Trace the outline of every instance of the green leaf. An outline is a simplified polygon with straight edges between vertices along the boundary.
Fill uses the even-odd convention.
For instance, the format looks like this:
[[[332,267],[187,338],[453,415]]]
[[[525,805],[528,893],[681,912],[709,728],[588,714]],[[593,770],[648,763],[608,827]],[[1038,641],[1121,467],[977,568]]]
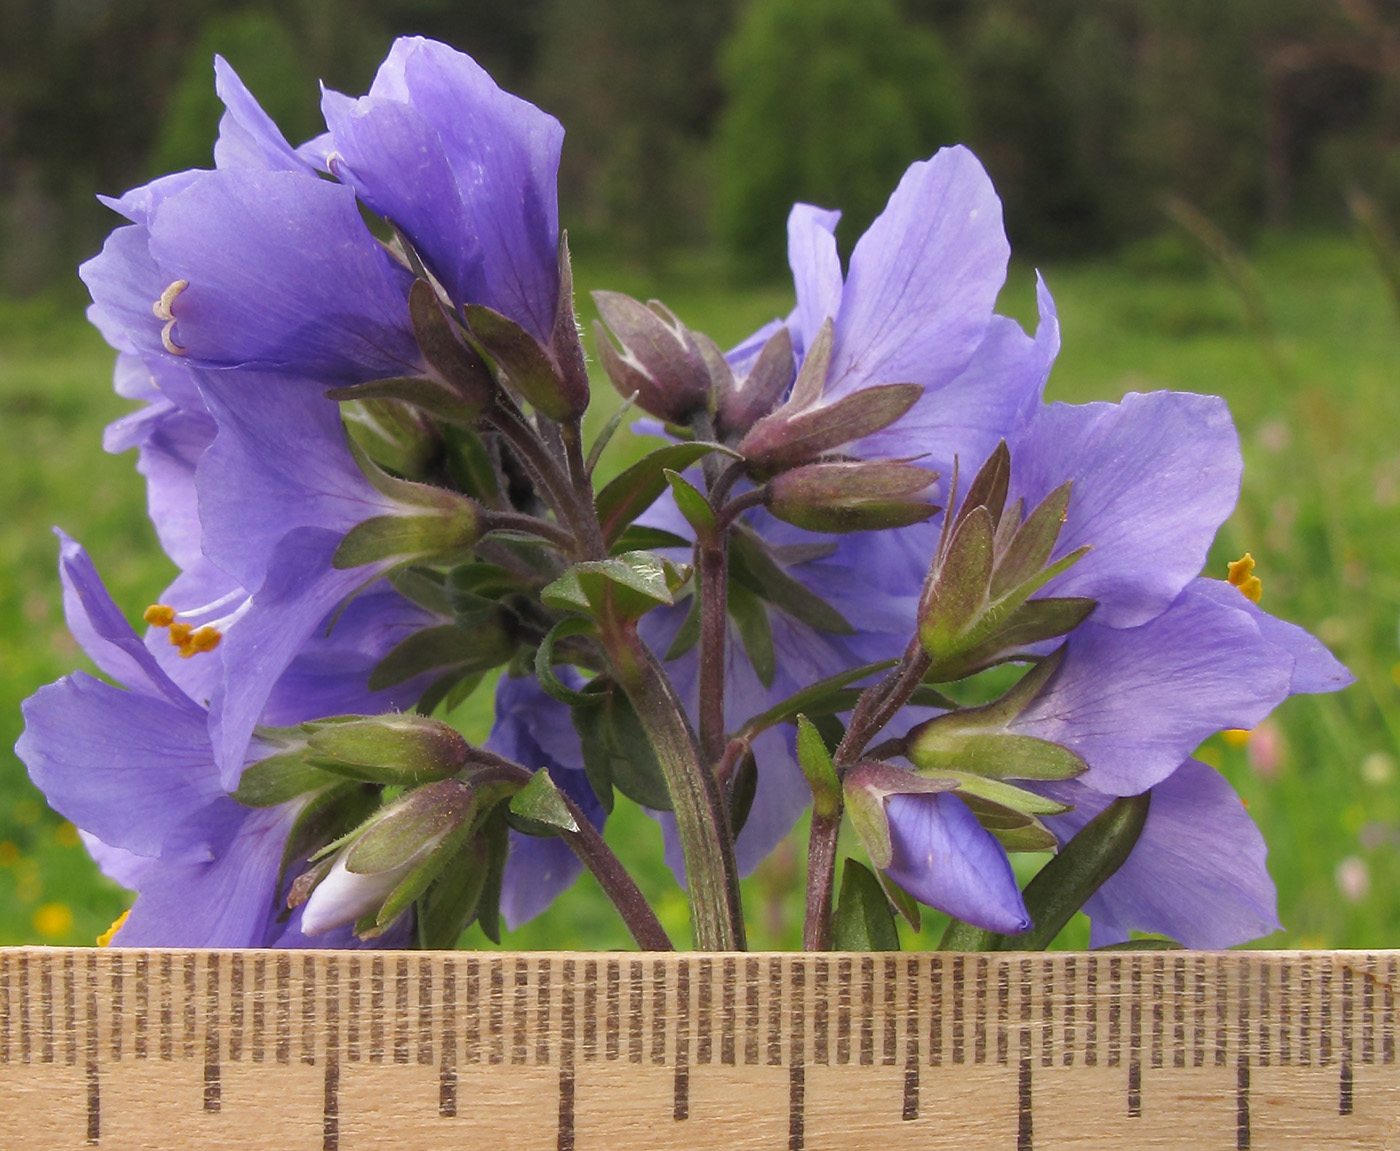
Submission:
[[[651,453],[624,471],[607,484],[597,496],[595,506],[605,540],[610,546],[628,525],[660,496],[667,486],[664,473],[667,469],[680,472],[710,452],[718,451],[737,458],[734,451],[720,444],[705,442],[669,444]]]
[[[882,871],[876,870],[874,874],[891,906],[900,917],[905,919],[916,932],[922,929],[922,913],[918,901]]]
[[[919,622],[920,641],[933,660],[944,660],[968,647],[964,636],[984,613],[992,573],[994,525],[990,512],[984,507],[977,507],[967,514],[954,530],[940,569],[934,581],[933,588]]]
[[[737,626],[746,653],[760,681],[765,688],[772,685],[776,672],[776,657],[768,609],[761,599],[741,584],[731,582],[727,599],[727,613]]]
[[[416,914],[417,940],[420,948],[431,950],[455,949],[460,937],[475,917],[488,874],[489,864],[487,846],[481,836],[468,840],[448,862],[419,899]]]
[[[661,767],[640,720],[624,692],[614,689],[601,692],[602,703],[573,708],[573,720],[580,737],[588,778],[601,798],[604,790],[616,789],[643,806],[658,810],[671,810],[672,802]]]
[[[695,646],[699,642],[701,629],[700,600],[699,594],[692,594],[690,598],[690,603],[684,618],[664,656],[664,660],[669,661],[676,659]],[[698,590],[698,572],[696,576]]]
[[[771,553],[763,540],[749,526],[740,524],[732,530],[730,538],[730,564],[731,580],[739,582],[779,609],[819,631],[845,635],[855,634],[855,629],[830,605],[785,571]]]
[[[1028,580],[1043,568],[1050,557],[1064,524],[1073,482],[1067,481],[1044,498],[1016,532],[997,566],[992,585],[992,596],[997,598]]]
[[[593,624],[588,620],[577,617],[569,617],[556,624],[548,633],[537,649],[534,662],[535,674],[543,690],[553,698],[570,706],[588,706],[601,701],[599,694],[578,691],[563,683],[553,671],[553,650],[559,640],[575,636],[592,634],[594,630]]]
[[[715,516],[707,498],[677,471],[668,468],[663,470],[663,474],[672,491],[677,507],[701,539],[712,537],[716,530]]]
[[[585,465],[585,474],[591,478],[598,462],[607,446],[636,402],[636,394],[624,398],[616,410],[609,417],[590,448]]]
[[[454,625],[444,625],[416,632],[395,646],[374,669],[370,676],[368,686],[371,691],[379,691],[406,681],[422,673],[439,669],[456,668],[467,674],[489,670],[508,662],[517,644],[493,619],[470,629],[464,629]]]
[[[648,552],[631,552],[608,559],[575,564],[540,592],[540,598],[546,605],[562,610],[579,612],[597,619],[606,618],[628,620],[636,619],[657,606],[674,604],[674,591],[683,585],[689,573],[669,560]]]
[[[494,812],[488,818],[482,833],[487,846],[488,858],[488,868],[477,910],[477,921],[486,937],[498,946],[501,940],[499,907],[509,847],[508,826],[503,816]]]
[[[758,778],[756,759],[751,747],[747,746],[734,767],[728,790],[727,802],[732,836],[736,839],[747,822],[756,793]]]
[[[1011,458],[1005,440],[1001,440],[996,448],[984,463],[969,488],[957,517],[960,523],[974,510],[980,507],[987,509],[994,529],[1000,522],[1007,496],[1011,466]]]
[[[240,804],[250,807],[270,807],[279,805],[302,795],[342,782],[342,777],[307,763],[300,750],[291,753],[271,756],[246,767],[232,796]]]
[[[577,833],[579,826],[546,767],[541,767],[532,774],[529,782],[510,799],[509,812],[520,820],[539,829],[528,831],[534,835],[552,836],[561,831]]]
[[[843,951],[898,951],[900,947],[898,933],[892,908],[879,883],[869,869],[855,860],[847,858],[844,864],[838,904],[833,925],[834,948]]]
[[[812,792],[814,804],[814,814],[821,818],[832,819],[838,816],[841,810],[842,786],[829,751],[819,731],[805,715],[798,715],[797,720],[796,752],[799,764]]]
[[[898,661],[893,659],[856,667],[818,681],[747,721],[741,730],[743,734],[752,737],[781,723],[792,722],[800,712],[812,716],[846,710],[855,703],[845,693],[849,685],[895,666]]]
[[[1073,916],[1126,861],[1138,841],[1148,817],[1151,792],[1145,792],[1138,796],[1118,798],[1081,829],[1035,877],[1024,891],[1024,902],[1035,926],[1025,935],[1009,937],[1005,946],[1028,950],[1045,950]]]
[[[940,772],[959,772],[983,777],[1056,780],[1078,777],[1088,769],[1085,761],[1069,749],[1039,738],[1004,732],[959,732],[952,724],[941,728],[936,718],[912,730],[906,741],[906,755],[920,770]]]

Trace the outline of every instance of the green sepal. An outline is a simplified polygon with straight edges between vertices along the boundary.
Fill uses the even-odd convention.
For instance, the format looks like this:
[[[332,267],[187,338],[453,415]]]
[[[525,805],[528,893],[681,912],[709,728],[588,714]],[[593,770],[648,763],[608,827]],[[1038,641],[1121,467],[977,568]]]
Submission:
[[[562,423],[580,415],[586,409],[589,397],[585,387],[580,393],[563,380],[551,357],[528,332],[504,315],[484,305],[467,303],[461,309],[472,334],[497,364],[507,378],[511,388],[547,417]]]
[[[428,950],[455,949],[462,934],[475,918],[489,870],[488,850],[482,836],[467,840],[418,899],[416,913],[417,944],[420,948]]]
[[[511,595],[533,596],[536,586],[520,575],[496,564],[482,561],[472,561],[453,568],[446,577],[445,589],[451,612],[459,625],[471,627],[496,610],[498,602]]]
[[[439,843],[453,831],[471,824],[482,801],[480,790],[463,780],[447,780],[413,789],[377,813],[350,843],[344,859],[346,869],[354,874],[371,875],[393,871],[431,853]]]
[[[386,378],[359,384],[332,388],[324,393],[327,398],[340,403],[389,400],[405,403],[423,411],[435,419],[456,424],[469,425],[481,415],[482,407],[466,402],[459,392],[432,378],[419,376]]]
[[[824,318],[809,348],[805,352],[802,365],[794,381],[789,403],[793,411],[800,411],[814,404],[821,396],[824,390],[834,343],[834,320],[829,316]]]
[[[1059,842],[1057,837],[1036,818],[1022,826],[988,829],[1008,853],[1035,853],[1053,851],[1058,847]]]
[[[862,388],[821,407],[788,404],[756,422],[740,443],[738,451],[745,458],[750,475],[761,478],[810,462],[842,445],[882,430],[907,413],[924,393],[923,385],[893,383]]]
[[[307,762],[302,752],[299,750],[272,756],[249,765],[244,770],[232,798],[242,805],[255,808],[276,806],[308,793],[342,782],[342,777]]]
[[[1023,893],[1024,902],[1035,926],[1023,935],[1010,937],[1017,949],[1040,950],[1047,948],[1073,916],[1126,861],[1139,840],[1148,817],[1151,795],[1150,791],[1137,796],[1117,798],[1084,826],[1030,882]]]
[[[1047,496],[1015,531],[1004,553],[999,558],[991,589],[993,598],[997,598],[1034,577],[1047,564],[1064,524],[1072,489],[1072,481],[1067,481]]]
[[[893,850],[885,801],[891,794],[928,794],[953,790],[957,786],[954,779],[934,779],[917,774],[905,768],[878,761],[863,761],[850,769],[842,781],[845,809],[854,830],[877,869],[883,870],[892,864]]]
[[[1000,524],[1008,492],[1011,468],[1011,457],[1004,438],[998,444],[979,470],[962,501],[957,520],[959,524],[970,512],[980,507],[987,511],[994,529]]]
[[[894,913],[889,900],[874,874],[862,864],[848,857],[844,864],[838,902],[833,921],[834,949],[842,951],[899,951],[900,943]]]
[[[595,508],[605,541],[610,546],[624,530],[662,494],[667,485],[665,470],[681,472],[704,456],[715,451],[737,458],[737,453],[722,445],[709,442],[687,442],[668,445],[650,453],[615,477],[597,494]]]
[[[607,420],[590,447],[584,470],[586,475],[591,478],[600,458],[636,402],[636,394],[624,398]]]
[[[569,706],[587,706],[602,702],[598,693],[581,692],[569,687],[554,672],[553,651],[559,640],[576,636],[589,635],[595,631],[592,621],[574,616],[560,621],[551,628],[536,650],[534,661],[534,671],[542,689],[554,699]]]
[[[484,672],[466,674],[456,669],[434,680],[423,692],[413,709],[417,714],[431,716],[441,704],[445,713],[450,714],[474,692],[484,679]]]
[[[766,688],[771,686],[776,674],[776,655],[771,624],[766,604],[756,595],[742,584],[731,581],[726,606],[727,613],[737,626],[743,647],[760,682]]]
[[[958,795],[972,795],[1024,814],[1036,816],[1062,814],[1072,809],[1072,805],[1063,804],[996,778],[947,768],[942,773],[958,782]]]
[[[344,537],[334,553],[332,564],[338,571],[390,560],[403,563],[455,555],[471,548],[481,536],[481,523],[477,508],[471,501],[461,498],[457,507],[427,514],[397,514],[373,517],[354,526]]]
[[[940,727],[937,718],[913,729],[906,738],[905,755],[922,771],[959,772],[982,777],[1057,780],[1077,777],[1088,769],[1085,761],[1069,749],[1039,738],[1004,732],[982,732],[958,728],[952,724]]]
[[[455,669],[466,675],[488,671],[509,661],[518,644],[496,617],[467,630],[451,624],[419,630],[399,643],[376,665],[369,678],[368,686],[371,691],[379,691],[406,681],[429,671]]]
[[[897,914],[907,922],[914,931],[920,931],[922,924],[922,912],[918,901],[898,884],[884,871],[876,870],[874,874],[891,906]]]
[[[458,338],[431,284],[419,277],[411,286],[408,299],[410,317],[417,343],[432,371],[461,396],[465,406],[477,413],[485,412],[495,401],[495,384],[487,367],[477,354]]]
[[[400,567],[389,573],[386,577],[399,593],[412,602],[439,616],[449,616],[452,612],[452,605],[440,574],[432,569],[419,567]]]
[[[744,750],[734,765],[727,792],[727,805],[732,838],[736,839],[743,829],[751,812],[757,789],[758,777],[756,758],[751,747],[746,744]]]
[[[572,712],[574,726],[579,735],[588,779],[607,810],[611,810],[613,787],[642,806],[658,810],[671,810],[672,802],[662,769],[643,726],[625,692],[596,681],[589,685],[601,697],[601,702],[575,707]]]
[[[540,592],[540,598],[546,605],[562,610],[579,612],[597,619],[634,620],[657,606],[674,604],[674,594],[689,578],[689,569],[650,552],[630,552],[605,560],[584,562],[573,565]]]
[[[814,816],[833,820],[840,815],[842,804],[842,786],[829,751],[819,731],[805,715],[798,715],[797,720],[796,751],[798,762],[812,792]]]
[[[838,611],[785,571],[761,537],[745,524],[736,524],[730,535],[729,561],[731,581],[743,584],[763,599],[816,630],[833,634],[852,635],[856,631]]]
[[[678,509],[701,539],[712,537],[716,530],[716,521],[714,513],[707,498],[678,472],[667,467],[662,473],[672,492]]]
[[[477,910],[477,921],[482,931],[491,942],[499,945],[501,938],[499,907],[509,847],[508,826],[502,814],[493,811],[487,818],[481,836],[487,847],[488,868]]]
[[[931,591],[918,622],[920,642],[934,661],[948,658],[970,646],[965,636],[983,615],[994,562],[993,544],[995,525],[987,508],[978,506],[964,515],[953,532]]]
[[[950,657],[933,663],[925,677],[930,682],[949,683],[976,673],[1006,658],[1007,654],[1040,642],[1068,634],[1088,618],[1097,606],[1097,600],[1081,597],[1032,599],[1021,603],[997,628],[975,645]]]
[[[353,835],[379,806],[379,788],[337,779],[334,785],[311,795],[297,816],[288,835],[279,872],[279,891],[282,877],[290,866],[309,859],[314,860],[325,857],[324,845],[343,843],[348,835]]]
[[[446,724],[414,713],[393,713],[374,717],[356,717],[337,723],[312,722],[301,726],[307,737],[306,761],[326,771],[367,782],[395,785],[410,785],[448,778],[465,767],[469,749],[461,734]]]
[[[1176,940],[1168,937],[1158,937],[1154,936],[1138,938],[1112,944],[1103,945],[1092,949],[1095,953],[1102,952],[1165,951],[1174,950],[1185,950],[1185,945]]]
[[[434,456],[441,450],[441,424],[433,426],[423,412],[396,399],[364,399],[341,404],[341,418],[348,436],[378,465],[396,475],[412,480],[425,479]]]
[[[580,829],[563,796],[553,781],[547,768],[541,767],[532,774],[528,783],[511,797],[508,805],[510,822],[516,829],[535,836],[546,837],[557,835],[560,831],[577,833]]]

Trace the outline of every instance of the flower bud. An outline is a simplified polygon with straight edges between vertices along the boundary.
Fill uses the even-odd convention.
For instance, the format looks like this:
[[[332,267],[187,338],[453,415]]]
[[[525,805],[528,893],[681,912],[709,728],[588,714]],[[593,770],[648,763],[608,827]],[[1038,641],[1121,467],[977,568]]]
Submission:
[[[765,507],[778,519],[812,531],[843,532],[896,528],[929,519],[939,508],[919,497],[938,478],[936,474],[916,465],[884,461],[809,464],[778,475],[766,485]]]
[[[717,405],[717,431],[720,439],[746,434],[758,420],[772,412],[792,384],[795,375],[791,334],[785,324],[765,343],[748,374],[741,383],[732,380],[721,387]]]
[[[430,883],[474,824],[483,798],[472,784],[456,778],[419,787],[376,813],[340,847],[328,872],[310,894],[303,911],[302,930],[312,936],[375,915],[377,928],[385,926]]]
[[[308,734],[306,760],[315,767],[360,780],[394,785],[415,784],[450,777],[466,766],[470,749],[461,735],[451,726],[426,716],[409,713],[395,713],[371,717],[345,717],[301,725]]]
[[[862,389],[826,405],[796,409],[791,403],[758,421],[737,447],[746,460],[750,473],[758,477],[767,476],[811,462],[841,446],[882,430],[903,416],[923,394],[923,386],[913,383],[880,385]]]
[[[707,406],[712,383],[712,362],[715,357],[702,348],[701,337],[687,329],[661,302],[654,300],[645,305],[621,293],[597,290],[592,294],[603,323],[596,325],[598,355],[615,388],[623,397],[634,397],[641,409],[670,423],[686,424],[694,414]]]

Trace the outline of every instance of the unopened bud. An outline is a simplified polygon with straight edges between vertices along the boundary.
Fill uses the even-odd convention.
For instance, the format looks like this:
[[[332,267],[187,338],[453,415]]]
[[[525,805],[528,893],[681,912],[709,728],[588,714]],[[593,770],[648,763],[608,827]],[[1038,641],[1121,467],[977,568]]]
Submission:
[[[472,333],[496,362],[511,387],[534,407],[549,418],[563,422],[578,416],[586,409],[589,397],[586,384],[581,388],[577,379],[566,378],[549,353],[532,335],[509,318],[483,305],[467,304],[463,310]]]
[[[625,397],[635,396],[637,405],[649,413],[671,423],[684,424],[698,411],[706,408],[713,381],[709,359],[698,338],[657,300],[645,305],[621,293],[597,290],[592,295],[603,322],[596,326],[598,355],[617,391]]]
[[[766,342],[744,380],[721,388],[718,404],[717,419],[718,432],[721,438],[747,433],[758,420],[771,413],[793,383],[794,367],[791,335],[786,326],[782,326]]]
[[[470,548],[484,534],[478,504],[468,498],[442,490],[442,496],[437,507],[405,508],[403,513],[374,517],[355,526],[344,537],[333,558],[333,566],[339,570],[390,560],[401,563],[456,555]]]
[[[795,409],[791,403],[758,421],[740,443],[737,450],[745,457],[750,473],[761,478],[811,462],[843,445],[880,431],[902,417],[923,394],[923,386],[916,384],[888,384],[861,389],[829,404]]]
[[[778,519],[812,531],[843,532],[897,528],[929,519],[939,508],[920,497],[938,477],[933,473],[916,465],[884,461],[809,464],[777,475],[766,487],[766,508]]]
[[[365,781],[394,785],[413,784],[446,778],[460,771],[467,763],[470,750],[465,740],[453,727],[427,716],[397,713],[371,717],[347,717],[337,720],[324,720],[302,725],[308,733],[306,761],[329,772]]]

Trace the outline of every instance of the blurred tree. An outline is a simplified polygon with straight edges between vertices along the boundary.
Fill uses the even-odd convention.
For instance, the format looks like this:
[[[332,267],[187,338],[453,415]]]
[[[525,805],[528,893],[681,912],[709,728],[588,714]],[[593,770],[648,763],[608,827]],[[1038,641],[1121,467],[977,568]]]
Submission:
[[[962,98],[956,71],[933,30],[908,26],[891,0],[752,0],[723,54],[723,73],[729,100],[718,126],[716,142],[718,227],[727,247],[751,272],[768,273],[783,267],[786,216],[793,202],[801,200],[844,210],[838,235],[847,248],[878,213],[907,164],[959,139],[963,129]]]

